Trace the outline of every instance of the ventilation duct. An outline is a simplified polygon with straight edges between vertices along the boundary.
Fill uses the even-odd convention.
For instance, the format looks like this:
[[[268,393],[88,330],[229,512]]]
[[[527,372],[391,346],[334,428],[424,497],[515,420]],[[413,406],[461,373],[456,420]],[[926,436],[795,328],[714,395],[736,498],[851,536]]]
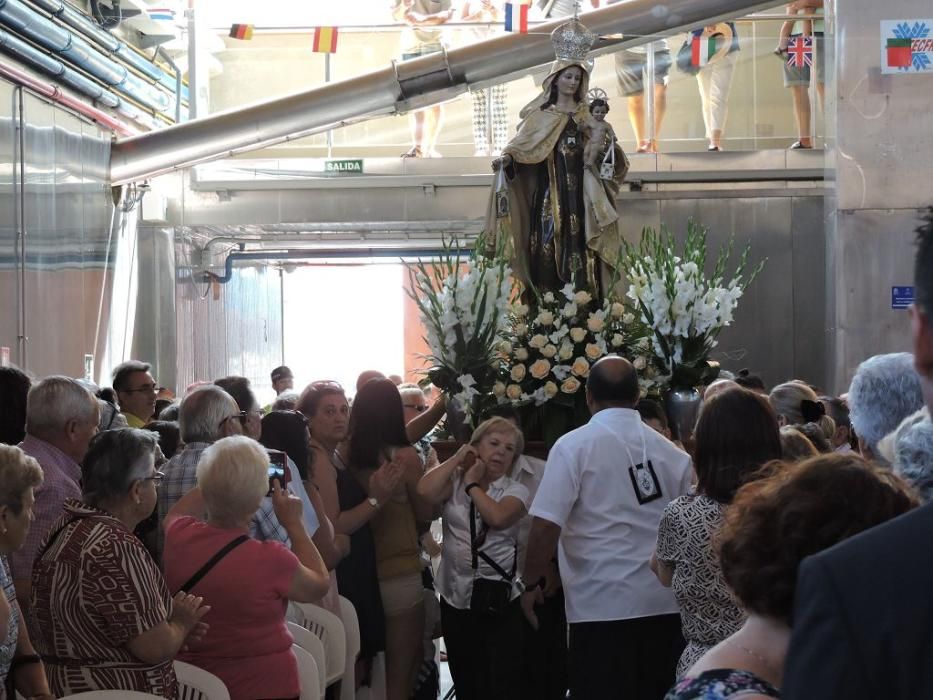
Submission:
[[[511,79],[534,67],[551,62],[554,56],[548,34],[565,20],[539,25],[533,34],[510,34],[464,47],[402,62],[350,79],[329,84],[297,94],[214,115],[139,136],[118,140],[112,149],[111,178],[115,184],[139,180],[308,135],[369,118],[416,109],[448,100],[472,87],[482,87]],[[645,37],[670,34],[777,5],[773,0],[665,0],[630,0],[584,14],[583,20],[590,29],[601,36],[624,32],[626,37],[600,40],[595,53],[602,53],[625,46],[646,43]]]

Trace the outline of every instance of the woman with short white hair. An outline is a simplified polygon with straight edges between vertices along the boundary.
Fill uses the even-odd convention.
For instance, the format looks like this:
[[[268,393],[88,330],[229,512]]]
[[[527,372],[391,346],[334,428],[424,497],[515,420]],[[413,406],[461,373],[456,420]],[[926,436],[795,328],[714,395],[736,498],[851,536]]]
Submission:
[[[197,466],[198,486],[181,499],[168,514],[164,523],[166,541],[165,576],[170,588],[200,595],[212,607],[203,620],[211,627],[205,639],[192,643],[178,657],[218,676],[227,686],[232,700],[254,700],[258,698],[298,698],[300,691],[297,664],[291,650],[293,640],[286,626],[287,601],[314,602],[326,595],[329,585],[327,570],[304,525],[301,500],[287,492],[277,479],[270,485],[270,458],[263,446],[244,435],[220,439],[205,450]],[[259,541],[249,537],[250,524],[271,487],[274,512],[290,538],[291,551],[278,541]],[[196,518],[207,510],[206,523]]]
[[[925,407],[904,419],[896,430],[881,440],[878,447],[879,454],[892,465],[894,472],[902,477],[915,488],[924,502],[933,501],[933,423],[928,409]]]
[[[34,501],[34,489],[43,483],[43,473],[37,461],[17,447],[0,444],[0,586],[2,590],[0,597],[0,686],[8,689],[7,697],[12,698],[14,689],[27,698],[51,698],[43,664],[33,648],[25,625],[20,625],[22,617],[6,556],[21,546],[30,528]]]

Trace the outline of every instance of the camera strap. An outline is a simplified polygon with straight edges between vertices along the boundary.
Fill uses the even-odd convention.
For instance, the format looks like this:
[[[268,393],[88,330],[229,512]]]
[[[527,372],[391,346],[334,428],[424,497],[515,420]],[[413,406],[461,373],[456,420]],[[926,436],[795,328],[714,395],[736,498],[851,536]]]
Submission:
[[[516,543],[511,572],[507,573],[501,566],[485,553],[479,550],[477,544],[476,521],[476,509],[475,505],[471,500],[469,514],[471,542],[472,568],[474,571],[478,569],[478,559],[482,559],[486,563],[504,580],[510,582],[514,579],[516,573],[517,563],[517,545]]]
[[[237,537],[230,541],[222,548],[183,584],[176,593],[183,591],[189,593],[200,580],[229,553],[234,549],[248,540],[249,536],[244,534]]]

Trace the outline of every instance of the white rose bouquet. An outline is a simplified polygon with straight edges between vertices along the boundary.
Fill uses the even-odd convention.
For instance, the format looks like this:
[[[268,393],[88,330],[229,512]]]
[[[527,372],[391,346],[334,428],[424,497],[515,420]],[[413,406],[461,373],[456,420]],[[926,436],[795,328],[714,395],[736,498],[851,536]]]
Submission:
[[[721,249],[711,276],[706,275],[708,229],[692,219],[688,223],[682,256],[678,256],[673,234],[662,226],[660,234],[649,228],[644,228],[638,248],[626,242],[620,265],[630,284],[626,296],[638,309],[639,320],[650,330],[650,347],[652,359],[664,381],[674,388],[686,388],[708,383],[719,373],[706,362],[721,330],[732,322],[738,301],[763,268],[764,259],[745,277],[750,247],[746,246],[736,269],[726,283],[726,270],[733,248],[733,239]]]
[[[511,318],[511,333],[500,351],[504,364],[496,397],[499,402],[522,406],[546,407],[557,404],[581,414],[575,417],[585,422],[587,415],[582,400],[584,385],[592,364],[608,354],[617,354],[636,360],[638,347],[648,348],[647,330],[622,300],[609,297],[601,303],[590,291],[576,289],[568,283],[561,290],[540,295],[532,304],[513,304]],[[581,422],[575,419],[569,427]],[[642,368],[647,367],[643,357]]]
[[[410,296],[418,307],[430,353],[426,358],[431,365],[427,373],[433,384],[443,390],[471,424],[478,404],[485,397],[493,395],[493,389],[500,370],[500,346],[507,331],[511,330],[509,315],[513,293],[511,271],[503,257],[487,258],[474,253],[463,257],[455,240],[445,243],[444,252],[438,261],[429,265],[419,261],[409,269],[411,284]]]

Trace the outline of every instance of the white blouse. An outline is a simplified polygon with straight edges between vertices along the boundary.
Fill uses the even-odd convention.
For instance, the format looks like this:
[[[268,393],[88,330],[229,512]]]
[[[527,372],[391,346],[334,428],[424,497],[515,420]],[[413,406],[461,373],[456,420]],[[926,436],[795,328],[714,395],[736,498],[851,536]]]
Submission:
[[[453,608],[469,609],[474,577],[501,580],[501,576],[481,558],[477,559],[478,567],[474,572],[472,564],[471,536],[469,523],[471,498],[463,489],[462,473],[457,472],[453,477],[453,495],[444,504],[442,512],[443,546],[440,565],[435,585],[438,592]],[[507,573],[513,571],[521,520],[503,530],[488,528],[480,550],[493,560]],[[490,484],[486,494],[498,503],[508,496],[516,497],[528,508],[530,499],[528,489],[506,475]],[[482,522],[478,511],[475,512],[477,534],[486,527]],[[513,587],[512,598],[520,594]]]

